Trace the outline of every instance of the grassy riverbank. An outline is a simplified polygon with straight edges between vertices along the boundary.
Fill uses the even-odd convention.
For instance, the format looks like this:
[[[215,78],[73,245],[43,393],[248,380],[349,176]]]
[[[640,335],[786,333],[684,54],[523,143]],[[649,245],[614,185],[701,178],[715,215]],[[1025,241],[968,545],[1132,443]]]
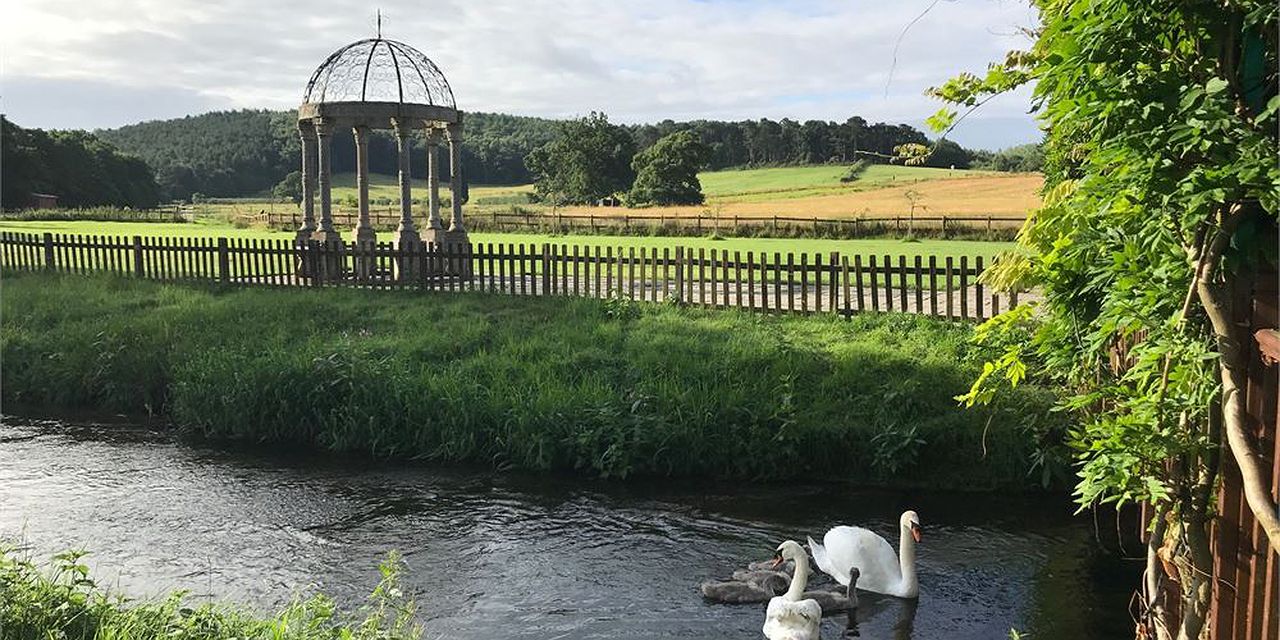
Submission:
[[[43,640],[54,638],[69,640],[129,640],[149,638],[176,638],[186,640],[224,640],[229,638],[289,640],[345,639],[350,640],[412,640],[423,636],[416,620],[414,603],[403,596],[398,581],[401,566],[393,555],[381,566],[383,579],[370,596],[368,604],[350,615],[339,611],[332,600],[322,595],[296,599],[276,615],[267,618],[225,605],[188,603],[180,592],[158,600],[132,601],[94,581],[78,553],[57,554],[47,566],[38,566],[26,556],[0,547],[0,638],[7,640]]]
[[[1047,393],[1028,388],[991,409],[961,410],[951,397],[966,390],[982,361],[967,343],[971,327],[904,315],[866,315],[847,321],[825,316],[776,318],[610,301],[333,290],[221,290],[99,277],[24,274],[6,277],[2,292],[3,399],[7,405],[50,411],[79,409],[164,415],[186,432],[209,439],[316,446],[334,451],[549,470],[573,470],[614,477],[638,474],[771,478],[819,478],[972,489],[1038,484],[1030,463],[1050,424]]]

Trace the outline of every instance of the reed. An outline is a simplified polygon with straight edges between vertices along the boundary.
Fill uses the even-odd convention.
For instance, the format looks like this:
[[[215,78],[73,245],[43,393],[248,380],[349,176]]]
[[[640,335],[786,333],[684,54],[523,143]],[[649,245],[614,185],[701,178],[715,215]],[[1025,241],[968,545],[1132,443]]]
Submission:
[[[546,470],[575,470],[608,478],[638,475],[841,479],[908,486],[987,488],[1032,486],[1058,472],[1060,422],[1050,412],[1050,394],[1028,386],[997,406],[962,410],[952,398],[966,391],[984,356],[969,344],[970,326],[899,314],[776,317],[615,300],[344,290],[263,290],[167,285],[125,278],[32,274],[6,277],[2,298],[3,401],[35,411],[82,409],[164,416],[186,433],[211,440],[314,446],[340,452]]]

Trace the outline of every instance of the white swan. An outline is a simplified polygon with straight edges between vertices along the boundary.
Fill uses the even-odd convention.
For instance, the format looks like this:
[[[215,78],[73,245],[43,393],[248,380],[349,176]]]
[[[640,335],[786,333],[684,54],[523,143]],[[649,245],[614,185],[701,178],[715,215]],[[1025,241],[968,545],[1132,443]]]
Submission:
[[[905,511],[900,518],[900,551],[896,555],[889,542],[879,535],[861,527],[837,526],[828,531],[823,538],[824,544],[819,544],[809,537],[808,542],[818,568],[848,587],[850,580],[850,568],[857,567],[860,571],[857,588],[903,598],[918,598],[919,590],[915,562],[915,546],[921,539],[920,521],[915,511]]]
[[[800,600],[808,581],[809,569],[807,555],[798,543],[789,540],[782,543],[778,548],[775,557],[774,565],[780,567],[787,560],[795,561],[795,568],[788,591],[784,594],[771,599],[767,607],[766,620],[762,629],[765,636],[770,640],[816,640],[820,639],[819,630],[822,613],[819,603],[811,599]]]

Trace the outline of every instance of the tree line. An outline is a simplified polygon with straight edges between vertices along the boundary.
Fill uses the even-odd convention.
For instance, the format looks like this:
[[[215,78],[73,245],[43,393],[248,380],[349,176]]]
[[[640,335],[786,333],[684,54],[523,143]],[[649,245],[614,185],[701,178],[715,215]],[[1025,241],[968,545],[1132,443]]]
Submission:
[[[190,200],[194,197],[243,197],[267,194],[300,166],[300,145],[293,111],[241,110],[215,112],[175,119],[146,122],[92,133],[80,132],[40,133],[51,141],[57,138],[64,147],[74,138],[99,151],[112,145],[124,156],[139,157],[154,175],[155,200]],[[624,159],[629,166],[635,154],[653,147],[661,138],[689,131],[701,146],[697,149],[702,169],[794,165],[854,161],[887,162],[899,145],[930,142],[922,132],[905,124],[870,123],[857,115],[842,122],[780,120],[663,122],[621,127],[634,151]],[[565,121],[502,114],[468,113],[462,154],[463,174],[467,182],[479,184],[525,184],[538,177],[528,161],[530,156],[559,137]],[[63,204],[145,202],[151,197],[116,192],[137,190],[116,179],[105,185],[90,179],[60,186],[33,156],[9,152],[6,144],[5,164],[16,164],[4,175],[43,177],[42,189],[63,195]],[[940,143],[928,164],[961,168],[980,166],[1010,170],[1035,170],[1036,166],[1014,160],[996,165],[993,153],[965,149],[949,141]],[[397,172],[396,142],[390,131],[378,131],[370,137],[370,171],[392,175]],[[354,140],[349,129],[334,132],[332,170],[343,174],[355,170]],[[425,178],[425,142],[414,138],[412,175]],[[18,193],[36,183],[9,181],[8,193]]]
[[[298,168],[300,151],[294,115],[291,111],[244,110],[212,113],[171,120],[147,122],[97,133],[104,139],[145,160],[155,171],[165,197],[188,200],[194,192],[216,197],[248,196],[266,192]],[[623,127],[638,152],[650,148],[661,138],[680,131],[692,131],[706,148],[705,168],[713,170],[737,167],[795,165],[854,161],[887,162],[898,145],[930,142],[924,133],[906,124],[869,123],[856,115],[842,122],[780,120],[663,122]],[[536,176],[526,162],[527,156],[557,138],[562,121],[541,118],[476,112],[466,114],[462,162],[466,181],[478,184],[526,184]],[[398,171],[395,140],[390,131],[377,131],[370,136],[370,171],[392,175]],[[932,155],[929,165],[968,168],[990,155],[945,140]],[[351,131],[338,130],[333,139],[332,169],[337,173],[354,172],[355,154]],[[425,142],[414,138],[412,175],[425,177]]]
[[[151,168],[140,159],[124,154],[95,135],[84,131],[46,131],[22,128],[0,116],[0,149],[4,150],[0,165],[0,207],[7,209],[22,209],[32,205],[32,193],[46,193],[56,195],[60,206],[73,207],[111,206],[139,208],[152,208],[159,203],[161,195]]]

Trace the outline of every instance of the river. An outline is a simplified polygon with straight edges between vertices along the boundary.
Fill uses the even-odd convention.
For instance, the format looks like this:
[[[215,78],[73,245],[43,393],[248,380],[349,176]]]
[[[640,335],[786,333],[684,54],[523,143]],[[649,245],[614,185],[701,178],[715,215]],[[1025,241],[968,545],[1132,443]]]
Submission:
[[[877,530],[897,545],[896,520],[905,507],[919,511],[925,529],[918,560],[922,594],[917,604],[863,593],[856,629],[861,638],[1004,639],[1012,627],[1038,640],[1121,637],[1132,634],[1126,607],[1136,566],[1098,551],[1091,520],[1071,516],[1067,498],[910,491],[861,490],[836,483],[793,485],[712,482],[704,480],[608,482],[575,477],[347,460],[289,452],[217,448],[178,440],[169,432],[123,425],[94,425],[6,417],[0,427],[0,537],[42,555],[74,547],[87,548],[97,577],[136,597],[179,588],[189,589],[195,602],[214,597],[268,612],[298,593],[319,589],[353,606],[377,583],[377,564],[392,548],[402,552],[408,567],[405,583],[417,600],[429,638],[761,638],[764,605],[718,605],[702,601],[697,584],[767,556],[784,539],[818,538],[834,524],[855,523]],[[823,638],[849,634],[843,615],[824,620]]]

